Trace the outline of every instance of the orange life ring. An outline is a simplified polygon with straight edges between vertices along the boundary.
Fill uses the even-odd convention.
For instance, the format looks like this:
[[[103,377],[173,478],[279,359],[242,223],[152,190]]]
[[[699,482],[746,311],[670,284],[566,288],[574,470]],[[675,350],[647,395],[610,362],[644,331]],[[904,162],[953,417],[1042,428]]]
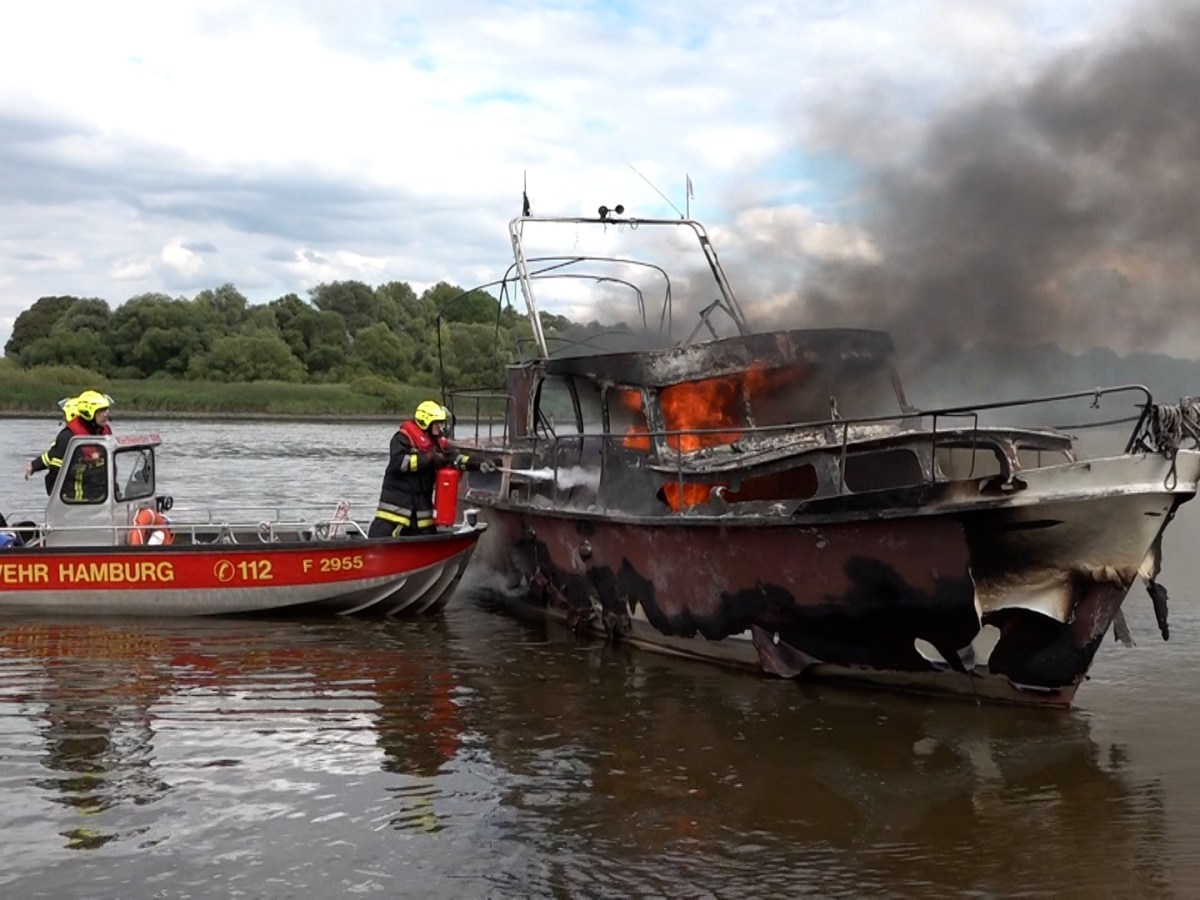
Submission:
[[[173,536],[168,527],[169,523],[165,516],[149,508],[142,508],[136,514],[133,521],[133,528],[130,533],[129,543],[134,546],[149,545],[170,545],[173,541]]]

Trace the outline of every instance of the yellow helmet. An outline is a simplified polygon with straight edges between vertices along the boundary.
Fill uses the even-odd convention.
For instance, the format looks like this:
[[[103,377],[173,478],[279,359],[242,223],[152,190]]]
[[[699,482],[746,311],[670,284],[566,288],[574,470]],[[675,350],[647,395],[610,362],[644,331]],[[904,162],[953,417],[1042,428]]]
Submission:
[[[431,400],[427,400],[419,404],[414,414],[413,418],[422,430],[427,430],[436,422],[444,423],[449,419],[445,409],[441,404]]]
[[[100,411],[109,409],[113,402],[111,396],[92,390],[87,390],[75,398],[69,399],[63,407],[65,417],[69,420],[77,416],[82,418],[86,421],[93,421],[96,413]]]
[[[75,397],[67,397],[58,401],[58,405],[63,412],[65,421],[70,421],[78,416],[78,411]]]

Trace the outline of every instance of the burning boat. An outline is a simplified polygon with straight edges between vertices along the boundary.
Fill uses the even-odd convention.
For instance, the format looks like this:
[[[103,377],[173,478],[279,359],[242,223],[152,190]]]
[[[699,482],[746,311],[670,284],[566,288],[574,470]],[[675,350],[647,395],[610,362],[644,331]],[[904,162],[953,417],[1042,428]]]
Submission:
[[[1123,630],[1122,603],[1139,578],[1150,590],[1166,637],[1165,592],[1156,584],[1162,533],[1200,479],[1196,418],[1190,405],[1160,406],[1141,385],[1117,386],[1004,403],[925,410],[909,404],[896,371],[891,338],[878,330],[832,329],[753,333],[704,229],[697,221],[623,218],[602,207],[597,218],[518,217],[509,224],[515,259],[512,272],[529,312],[538,352],[507,369],[503,417],[481,392],[450,397],[459,419],[458,439],[504,459],[490,479],[472,475],[468,499],[488,524],[475,559],[502,572],[515,602],[585,631],[652,649],[788,677],[804,676],[1034,705],[1068,706],[1109,629]],[[649,349],[551,351],[535,294],[546,278],[591,278],[596,285],[633,286],[636,272],[649,272],[663,285],[658,330],[671,331],[673,282],[665,266],[578,251],[584,229],[600,229],[613,242],[669,230],[696,238],[713,288],[690,338]],[[1085,453],[1072,423],[1096,420],[1098,407],[1135,410],[1107,455]],[[574,229],[576,254],[539,256],[527,244],[532,227]],[[644,324],[653,324],[643,287],[633,287]],[[591,263],[601,274],[573,274]]]

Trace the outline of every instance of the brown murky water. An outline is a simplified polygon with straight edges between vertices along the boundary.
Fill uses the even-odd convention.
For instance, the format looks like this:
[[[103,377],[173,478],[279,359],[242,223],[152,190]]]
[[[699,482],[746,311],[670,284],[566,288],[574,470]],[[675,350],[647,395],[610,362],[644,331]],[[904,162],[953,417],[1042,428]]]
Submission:
[[[1195,896],[1200,887],[1200,705],[1194,702],[1200,646],[1196,583],[1189,573],[1190,506],[1168,548],[1167,582],[1173,596],[1171,643],[1160,642],[1146,596],[1136,589],[1127,610],[1138,647],[1106,644],[1073,712],[1027,711],[776,682],[586,642],[493,611],[481,578],[438,617],[393,622],[224,620],[51,622],[0,620],[0,889],[6,897],[645,896]],[[165,423],[160,477],[182,505],[199,504],[201,484],[223,499],[300,502],[338,486],[360,512],[371,508],[390,427],[359,424],[321,430],[285,425]],[[43,497],[41,485],[20,481],[22,463],[53,437],[52,421],[7,421],[0,459],[0,511],[34,507]]]

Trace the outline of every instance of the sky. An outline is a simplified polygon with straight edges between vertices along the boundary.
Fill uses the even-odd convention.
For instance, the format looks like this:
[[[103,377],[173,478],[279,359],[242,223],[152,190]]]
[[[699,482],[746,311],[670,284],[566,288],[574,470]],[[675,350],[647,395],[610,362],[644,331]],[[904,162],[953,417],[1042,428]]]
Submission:
[[[115,307],[146,291],[186,297],[231,282],[255,304],[333,280],[408,281],[418,292],[441,280],[469,287],[499,277],[512,259],[506,225],[518,212],[525,185],[535,214],[581,215],[619,202],[637,216],[675,216],[684,208],[707,225],[753,324],[883,326],[910,342],[1010,340],[1200,357],[1200,217],[1200,14],[1197,2],[1109,0],[888,0],[884,2],[582,2],[319,2],[315,0],[62,2],[6,7],[0,49],[0,341],[7,340],[15,317],[42,295],[99,296]],[[575,306],[554,311],[585,319],[605,311]]]

